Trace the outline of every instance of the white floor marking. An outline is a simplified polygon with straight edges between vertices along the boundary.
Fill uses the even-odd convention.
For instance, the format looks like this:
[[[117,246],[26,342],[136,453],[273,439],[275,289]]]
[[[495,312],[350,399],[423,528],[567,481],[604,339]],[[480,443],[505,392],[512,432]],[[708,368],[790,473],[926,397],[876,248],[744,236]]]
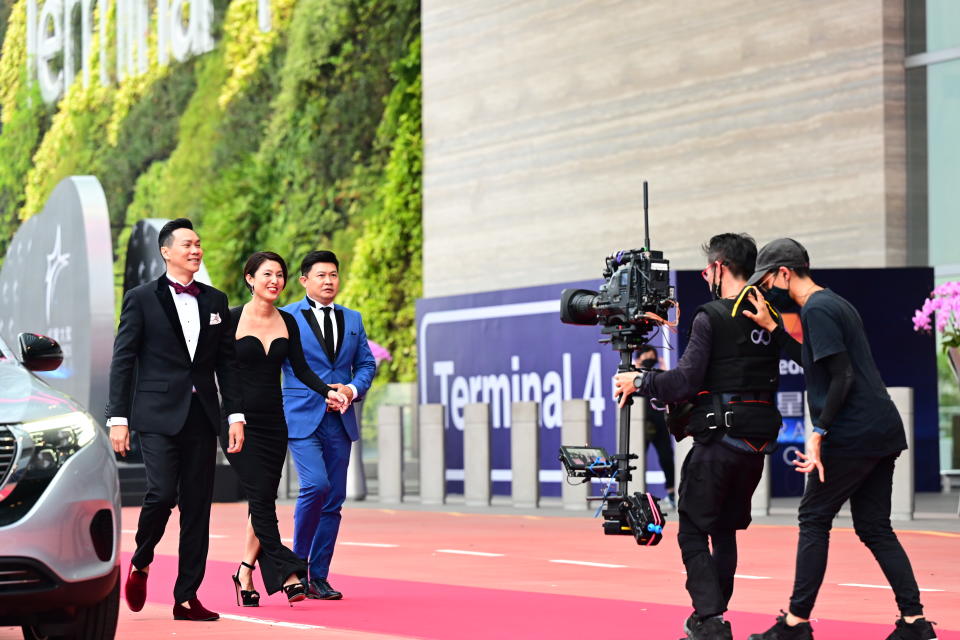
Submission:
[[[770,577],[741,574],[735,574],[735,578],[743,579],[760,580],[771,579]]]
[[[277,621],[230,614],[220,614],[221,618],[244,622],[275,626],[301,630],[322,629],[327,629],[327,627],[318,625],[311,625],[299,623]]]
[[[890,585],[878,585],[855,583],[842,583],[837,586],[854,587],[866,588],[885,589],[891,589]],[[919,591],[924,592],[942,592],[945,590],[939,589],[923,588],[919,588]]]
[[[475,556],[488,557],[501,557],[505,554],[473,551],[450,549],[438,549],[434,552],[441,553],[454,554]]]
[[[563,564],[567,564],[585,566],[607,568],[625,568],[628,566],[625,565],[602,563],[583,561],[557,559],[553,559],[548,562]]]

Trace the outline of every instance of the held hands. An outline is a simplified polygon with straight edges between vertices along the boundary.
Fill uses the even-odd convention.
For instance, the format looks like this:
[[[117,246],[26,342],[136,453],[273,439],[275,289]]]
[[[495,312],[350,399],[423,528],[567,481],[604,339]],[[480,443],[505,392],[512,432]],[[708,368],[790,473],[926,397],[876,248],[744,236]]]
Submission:
[[[244,422],[234,422],[229,425],[229,439],[227,453],[237,453],[241,451],[244,440]]]
[[[793,461],[797,471],[803,473],[809,473],[816,469],[821,483],[825,481],[824,470],[820,457],[822,439],[822,435],[818,433],[813,433],[806,442],[806,453],[797,452],[796,457]]]
[[[628,400],[637,390],[633,383],[638,374],[636,371],[617,373],[614,377],[614,397],[618,399],[618,403],[621,408],[625,406]]]
[[[341,383],[333,383],[329,385],[334,390],[327,394],[327,403],[330,407],[343,413],[348,409],[353,400],[353,392],[351,388]]]
[[[777,325],[770,314],[769,308],[762,293],[754,286],[748,293],[754,306],[758,311],[754,312],[744,308],[742,314],[752,320],[761,327],[772,333],[776,329]]]
[[[128,425],[116,425],[110,427],[110,439],[114,451],[124,457],[130,450],[130,438]]]

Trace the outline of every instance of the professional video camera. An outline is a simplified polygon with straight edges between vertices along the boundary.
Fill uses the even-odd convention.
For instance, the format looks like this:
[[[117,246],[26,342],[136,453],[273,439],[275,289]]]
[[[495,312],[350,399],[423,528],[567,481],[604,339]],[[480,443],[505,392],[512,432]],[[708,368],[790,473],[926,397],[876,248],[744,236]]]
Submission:
[[[669,280],[669,261],[663,258],[662,252],[650,250],[648,215],[648,186],[643,182],[643,196],[645,248],[618,252],[606,258],[603,274],[605,281],[597,292],[581,289],[566,289],[561,294],[561,319],[564,323],[580,325],[602,324],[601,333],[608,337],[599,340],[621,353],[618,372],[636,371],[631,361],[634,350],[648,342],[654,329],[665,326],[675,326],[680,314],[674,289]],[[648,493],[627,494],[633,468],[629,463],[637,455],[629,453],[629,431],[632,397],[621,409],[619,416],[619,452],[611,456],[602,448],[586,447],[560,447],[560,457],[569,478],[582,478],[585,483],[594,478],[610,478],[617,483],[617,494],[588,499],[603,500],[604,533],[610,535],[634,535],[638,544],[656,545],[662,537],[664,518],[655,497]],[[673,322],[667,318],[671,306],[677,310]]]

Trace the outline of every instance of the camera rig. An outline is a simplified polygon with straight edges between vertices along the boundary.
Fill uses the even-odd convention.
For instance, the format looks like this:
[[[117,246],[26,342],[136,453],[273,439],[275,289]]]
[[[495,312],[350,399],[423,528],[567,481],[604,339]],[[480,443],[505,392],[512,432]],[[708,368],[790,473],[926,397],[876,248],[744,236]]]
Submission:
[[[603,274],[604,282],[596,292],[582,289],[566,289],[561,294],[561,321],[568,324],[585,325],[601,325],[602,343],[608,343],[621,355],[617,373],[636,371],[632,363],[633,351],[650,341],[652,330],[665,326],[675,327],[680,315],[674,289],[669,280],[669,261],[664,258],[662,252],[650,250],[648,211],[648,184],[643,182],[643,197],[645,248],[617,252],[606,258]],[[607,535],[633,535],[639,545],[656,545],[662,537],[664,518],[655,497],[648,493],[627,493],[633,467],[629,462],[638,457],[630,452],[630,416],[633,399],[628,397],[618,416],[618,452],[610,456],[603,448],[566,446],[560,448],[560,459],[569,478],[582,478],[585,483],[594,478],[609,478],[617,484],[616,494],[587,499],[602,500],[603,530]],[[676,308],[676,317],[672,322],[667,319],[670,307]]]

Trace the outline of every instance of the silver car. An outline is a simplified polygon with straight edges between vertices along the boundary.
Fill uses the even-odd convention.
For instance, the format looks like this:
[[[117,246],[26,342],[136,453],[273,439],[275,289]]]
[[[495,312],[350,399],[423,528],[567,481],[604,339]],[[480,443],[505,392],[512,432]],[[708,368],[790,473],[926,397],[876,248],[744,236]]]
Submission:
[[[102,639],[115,637],[118,613],[120,580],[120,497],[117,469],[110,443],[101,425],[70,397],[50,387],[32,371],[48,371],[58,368],[63,355],[55,340],[33,334],[20,334],[17,354],[0,339],[0,626],[22,625],[25,638],[69,638]]]

